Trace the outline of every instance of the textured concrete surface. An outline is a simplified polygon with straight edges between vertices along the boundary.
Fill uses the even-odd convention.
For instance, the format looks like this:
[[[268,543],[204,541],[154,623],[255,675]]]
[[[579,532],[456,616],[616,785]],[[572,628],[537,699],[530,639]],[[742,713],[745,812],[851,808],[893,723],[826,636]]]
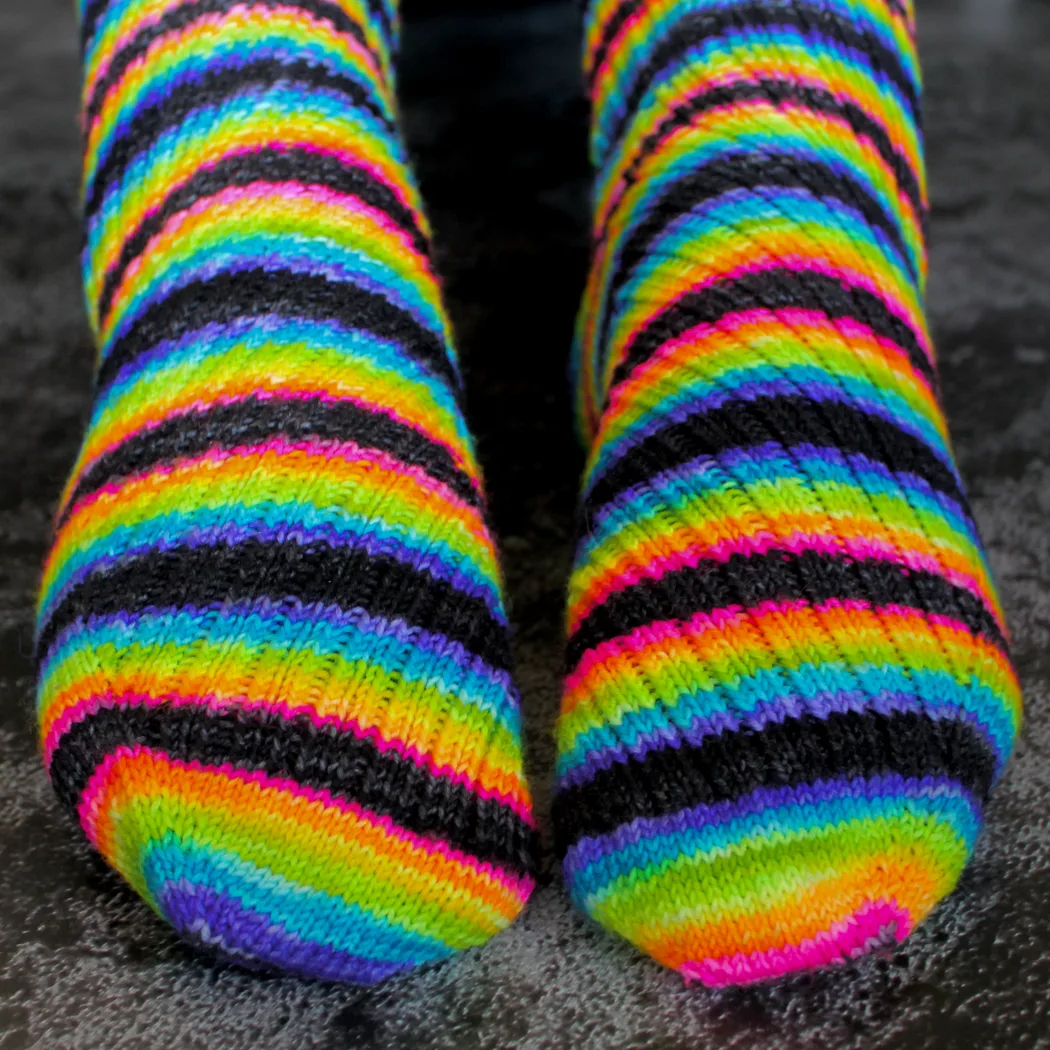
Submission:
[[[31,723],[30,610],[51,507],[73,456],[88,401],[90,360],[76,274],[76,47],[69,0],[0,1],[0,1050],[375,1048],[651,1048],[922,1048],[1050,1046],[1050,261],[1050,5],[1044,0],[920,0],[934,210],[931,302],[958,451],[1004,594],[1029,708],[1024,739],[993,805],[978,855],[957,892],[899,953],[763,988],[713,993],[683,983],[571,913],[555,870],[548,871],[523,920],[488,946],[426,972],[365,992],[242,973],[196,958],[81,844],[59,811],[35,756]],[[423,0],[408,31],[403,86],[406,121],[436,225],[450,301],[470,371],[470,398],[506,555],[529,732],[529,759],[542,814],[546,811],[560,658],[560,601],[570,553],[572,502],[579,457],[572,442],[564,377],[565,354],[583,274],[586,207],[585,111],[576,89],[576,18],[572,4],[521,5],[502,15],[485,3],[463,4],[457,13]]]

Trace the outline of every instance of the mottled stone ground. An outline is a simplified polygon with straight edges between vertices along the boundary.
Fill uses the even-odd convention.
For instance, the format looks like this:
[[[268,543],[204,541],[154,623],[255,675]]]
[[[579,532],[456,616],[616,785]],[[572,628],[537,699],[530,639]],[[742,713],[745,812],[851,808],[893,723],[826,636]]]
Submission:
[[[1050,6],[1043,0],[920,0],[934,213],[930,301],[958,452],[1004,594],[1029,708],[1026,734],[989,814],[989,829],[956,895],[895,955],[756,990],[715,993],[691,988],[571,913],[557,873],[547,873],[522,922],[485,948],[416,976],[363,992],[240,973],[194,957],[79,842],[58,810],[33,751],[29,649],[33,592],[53,501],[72,458],[88,402],[90,357],[77,280],[76,45],[69,0],[0,1],[0,1050],[372,1048],[653,1048],[1018,1048],[1050,1044],[1050,141]],[[557,702],[562,592],[570,554],[573,489],[580,458],[573,445],[564,375],[572,318],[583,277],[586,209],[585,114],[576,79],[576,16],[569,2],[452,13],[428,0],[407,30],[403,87],[406,121],[437,230],[449,297],[470,373],[470,399],[506,556],[528,726],[530,767],[545,815],[552,756],[550,729]]]

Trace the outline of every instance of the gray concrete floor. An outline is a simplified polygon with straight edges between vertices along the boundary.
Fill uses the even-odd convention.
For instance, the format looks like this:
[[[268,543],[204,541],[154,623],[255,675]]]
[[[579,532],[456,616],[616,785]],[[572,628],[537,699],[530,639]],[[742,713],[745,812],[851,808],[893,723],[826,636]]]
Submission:
[[[76,263],[78,246],[75,24],[70,0],[0,0],[0,1049],[182,1048],[558,1048],[933,1048],[1050,1046],[1050,305],[1050,5],[1044,0],[919,0],[933,203],[931,306],[959,456],[1004,594],[1029,709],[1024,739],[988,815],[989,828],[959,889],[899,953],[757,989],[717,992],[691,988],[573,914],[551,863],[523,920],[491,944],[431,970],[366,992],[241,973],[193,956],[77,839],[53,799],[33,748],[30,643],[33,594],[55,497],[74,454],[89,398],[91,351],[82,315]],[[579,457],[572,440],[563,368],[584,268],[586,207],[585,114],[576,79],[576,16],[571,3],[522,4],[502,15],[483,3],[456,14],[429,0],[407,30],[403,93],[408,128],[437,231],[451,308],[470,371],[470,401],[505,552],[529,734],[529,761],[542,817],[548,808],[552,722],[557,703],[562,592],[570,554],[572,507]]]

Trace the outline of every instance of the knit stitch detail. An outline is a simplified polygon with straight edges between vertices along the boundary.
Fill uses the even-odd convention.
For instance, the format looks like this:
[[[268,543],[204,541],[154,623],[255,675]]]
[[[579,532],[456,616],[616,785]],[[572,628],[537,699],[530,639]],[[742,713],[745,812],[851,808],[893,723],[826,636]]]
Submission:
[[[474,449],[461,412],[461,380],[429,248],[429,230],[397,130],[393,77],[398,15],[391,0],[89,0],[83,3],[84,286],[99,353],[93,417],[64,494],[39,599],[39,737],[52,784],[100,853],[186,939],[237,964],[368,984],[482,942],[514,920],[533,886],[534,833],[501,580]]]
[[[592,267],[580,314],[575,353],[579,427],[590,452],[581,497],[580,538],[568,598],[566,683],[557,733],[556,827],[569,892],[582,909],[688,979],[716,985],[760,980],[848,958],[902,940],[955,885],[972,851],[986,798],[1011,753],[1022,713],[1000,605],[949,443],[924,309],[926,186],[920,127],[920,81],[911,4],[886,0],[592,0],[587,9],[584,66],[593,105],[591,148],[596,171]]]

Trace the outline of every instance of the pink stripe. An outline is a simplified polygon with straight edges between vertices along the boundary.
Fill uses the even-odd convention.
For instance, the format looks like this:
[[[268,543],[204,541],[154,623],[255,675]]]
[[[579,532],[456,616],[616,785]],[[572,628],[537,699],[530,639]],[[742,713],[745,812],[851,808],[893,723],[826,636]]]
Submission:
[[[211,449],[202,455],[156,466],[139,475],[125,475],[116,481],[108,482],[79,501],[69,514],[70,519],[107,496],[113,496],[122,491],[130,478],[153,476],[163,477],[185,468],[208,464],[216,465],[235,459],[252,456],[261,456],[269,452],[282,456],[298,452],[324,456],[325,460],[339,459],[347,463],[366,463],[374,465],[385,472],[412,478],[419,487],[448,504],[477,518],[478,526],[475,535],[482,536],[484,527],[477,508],[468,504],[442,481],[431,476],[420,467],[403,462],[378,449],[363,448],[354,442],[316,439],[291,442],[279,436],[259,444],[239,446],[231,449]]]
[[[910,316],[903,303],[893,300],[865,274],[829,264],[822,259],[810,256],[785,255],[773,260],[750,262],[729,270],[719,271],[706,279],[682,288],[674,300],[661,301],[652,312],[643,317],[629,332],[616,335],[615,344],[628,348],[654,317],[670,303],[687,294],[699,292],[716,284],[764,272],[772,268],[781,269],[789,268],[798,273],[814,272],[868,291],[879,299],[894,316],[908,327],[920,343],[927,360],[933,360],[923,325]],[[780,317],[780,309],[764,311],[766,320]],[[906,354],[903,348],[896,348],[898,354]]]
[[[193,169],[187,178],[193,178],[221,163],[240,157],[250,157],[263,150],[288,151],[295,150],[318,154],[327,158],[333,158],[343,165],[362,169],[387,189],[391,191],[398,200],[419,222],[420,218],[412,202],[407,196],[404,186],[396,182],[391,182],[386,173],[373,163],[369,163],[364,157],[346,150],[333,150],[319,147],[316,143],[291,141],[287,139],[275,139],[268,141],[264,140],[247,149],[233,150],[212,159],[209,163]],[[159,210],[170,196],[185,183],[167,188],[163,199],[153,208],[144,213],[139,220],[140,226],[149,221]],[[208,198],[199,203],[205,205]],[[107,272],[112,270],[112,265]]]
[[[438,766],[430,756],[400,739],[383,737],[376,727],[363,727],[355,719],[342,719],[336,716],[322,716],[306,705],[292,706],[284,702],[251,701],[246,697],[220,699],[213,695],[203,697],[175,695],[154,696],[138,693],[115,694],[107,692],[92,695],[68,707],[55,721],[43,744],[45,766],[49,766],[63,736],[76,723],[105,709],[179,707],[197,707],[210,712],[241,711],[275,713],[285,719],[305,716],[319,729],[331,726],[358,739],[371,741],[380,752],[394,752],[435,776],[462,786],[481,799],[494,800],[512,810],[531,827],[535,826],[531,808],[521,799],[490,788],[484,788],[464,773],[447,766]]]
[[[716,88],[753,83],[754,74],[749,71],[727,73],[716,69],[712,75],[698,82],[697,89],[688,93],[676,105],[679,110],[686,108],[695,100]],[[618,176],[606,191],[609,199],[606,208],[596,214],[594,232],[599,237],[611,217],[619,207],[628,189],[624,182],[624,175],[636,167],[637,154],[620,167]],[[886,168],[886,163],[869,137],[860,134],[843,120],[830,114],[819,114],[800,103],[785,98],[775,105],[778,110],[795,109],[815,118],[839,125],[850,137],[857,137],[873,146],[879,164]],[[900,158],[910,165],[905,137],[897,134],[898,129],[887,124],[870,110],[867,114],[883,129]],[[718,115],[735,112],[741,112],[750,107],[771,105],[770,99],[750,99],[728,103],[705,110],[705,115]],[[829,78],[805,77],[795,68],[791,75],[792,82],[798,86],[828,90]],[[655,157],[674,134],[689,129],[677,123],[649,150],[649,158]],[[841,92],[832,92],[838,100],[844,97],[863,110],[864,105],[861,97]],[[902,205],[917,221],[911,201],[901,194]],[[606,69],[609,58],[600,69]],[[614,54],[611,48],[608,57]]]
[[[323,148],[312,141],[298,142],[290,142],[286,140],[277,139],[254,147],[245,153],[253,153],[261,149],[290,150],[301,150],[337,159],[341,163],[349,167],[357,167],[367,172],[396,196],[401,204],[411,213],[418,223],[421,218],[408,194],[404,185],[397,182],[390,182],[386,173],[377,165],[369,162],[361,155],[345,150]],[[224,160],[237,154],[226,154],[220,159]]]
[[[628,407],[632,394],[649,386],[652,381],[649,376],[683,351],[696,351],[699,344],[715,335],[736,334],[739,330],[770,322],[769,310],[746,310],[724,316],[714,325],[703,323],[687,330],[678,337],[663,344],[658,351],[632,371],[628,377],[611,391],[606,416],[611,418]],[[832,319],[822,313],[789,306],[777,309],[777,318],[785,327],[830,330],[848,344],[853,340],[876,343],[890,358],[904,358],[910,372],[909,379],[920,385],[933,395],[925,376],[912,370],[906,352],[890,340],[850,317]],[[947,433],[938,417],[931,420],[942,434]],[[852,346],[846,345],[845,351],[856,353]]]
[[[688,983],[695,979],[708,986],[715,987],[772,979],[793,972],[813,969],[827,964],[842,963],[876,949],[892,946],[905,940],[913,926],[909,912],[894,901],[879,900],[867,903],[847,919],[837,921],[816,936],[785,948],[687,962],[678,968]]]
[[[666,642],[687,638],[699,638],[708,631],[722,631],[743,626],[749,621],[811,609],[818,613],[838,609],[850,611],[877,611],[917,621],[926,621],[972,638],[969,628],[963,622],[944,616],[930,616],[917,610],[896,606],[874,607],[868,602],[856,599],[831,599],[823,603],[812,605],[804,600],[766,601],[748,609],[741,605],[732,605],[706,612],[699,612],[686,620],[655,621],[616,638],[607,640],[585,652],[576,668],[565,680],[565,693],[567,697],[582,686],[590,673],[608,663],[615,663],[627,654],[640,654],[652,647],[662,647]],[[979,639],[973,638],[974,644],[979,644]]]
[[[165,5],[155,13],[154,17],[133,21],[125,33],[116,38],[108,52],[99,60],[95,77],[90,84],[85,84],[84,99],[85,105],[96,89],[97,84],[104,79],[113,60],[141,31],[157,24],[166,14],[179,5],[173,2]],[[80,0],[81,15],[87,6],[88,0]],[[104,22],[100,20],[95,31],[104,30]]]
[[[479,483],[467,468],[462,453],[449,443],[430,433],[414,422],[399,415],[393,408],[371,403],[361,397],[347,396],[336,396],[323,391],[280,391],[253,391],[239,395],[222,395],[206,403],[199,400],[182,411],[169,414],[142,427],[103,447],[96,456],[81,466],[78,474],[83,475],[96,463],[129,440],[165,424],[171,420],[190,416],[212,407],[233,405],[253,398],[257,400],[316,401],[332,404],[342,402],[356,405],[373,414],[382,414],[398,423],[414,430],[431,442],[445,449],[459,468],[468,476],[476,491],[480,491]],[[107,489],[114,492],[120,487],[119,482],[116,487]]]
[[[281,184],[261,180],[247,185],[229,187],[215,194],[202,197],[189,208],[175,213],[150,240],[149,244],[126,268],[112,297],[113,303],[118,301],[125,286],[134,281],[140,271],[151,259],[149,248],[162,238],[172,238],[177,236],[182,227],[217,207],[255,200],[262,202],[277,199],[284,201],[308,200],[313,206],[328,207],[346,212],[366,215],[389,235],[395,238],[403,250],[421,260],[411,235],[380,210],[371,206],[355,195],[339,193],[325,186],[290,180]],[[117,259],[107,274],[118,264]],[[229,238],[229,233],[224,231],[223,236]]]
[[[217,775],[246,783],[258,784],[262,789],[280,792],[321,804],[362,820],[415,850],[438,856],[493,879],[510,892],[524,899],[531,890],[534,881],[528,876],[519,876],[457,850],[441,840],[421,837],[394,823],[390,818],[366,809],[357,804],[334,797],[328,790],[306,787],[290,779],[272,777],[260,772],[241,770],[227,763],[215,766],[172,759],[164,753],[139,745],[132,747],[122,745],[109,754],[94,772],[82,796],[78,809],[80,821],[93,845],[98,849],[98,818],[109,787],[109,780],[117,774],[120,760],[145,758],[171,768]],[[162,780],[157,786],[159,794],[164,785]]]
[[[606,640],[585,652],[576,668],[565,680],[566,695],[576,690],[594,669],[617,659],[624,653],[640,653],[651,647],[686,636],[698,637],[708,631],[718,631],[739,626],[746,620],[747,613],[743,605],[732,605],[705,612],[698,612],[688,620],[653,621],[617,638]],[[794,605],[800,606],[804,603],[780,603],[779,608],[786,612]]]
[[[607,46],[605,59],[600,66],[590,68],[589,74],[596,88],[599,79],[617,53],[621,46],[621,41],[642,19],[647,12],[648,8],[646,4],[639,4],[636,10],[625,19],[620,29]],[[604,27],[598,27],[597,43],[604,34]],[[590,59],[594,57],[592,52]]]
[[[576,604],[572,611],[569,631],[575,631],[591,610],[607,601],[611,595],[643,580],[658,580],[667,573],[685,568],[694,568],[703,560],[725,562],[735,555],[764,554],[772,550],[784,549],[800,554],[810,550],[826,554],[845,554],[860,559],[870,559],[904,565],[914,570],[927,571],[938,575],[973,594],[995,615],[982,593],[976,577],[943,567],[934,556],[910,550],[900,550],[891,544],[871,537],[842,538],[830,533],[811,533],[796,531],[786,536],[776,536],[769,532],[723,540],[708,544],[693,544],[665,555],[653,555],[644,566],[631,565],[622,574],[605,576],[600,587]]]
[[[286,201],[308,199],[313,205],[366,215],[389,235],[395,238],[403,250],[420,259],[412,237],[383,212],[368,205],[354,194],[340,194],[327,187],[296,181],[280,183],[260,181],[245,186],[230,187],[218,193],[201,198],[190,207],[173,215],[150,240],[149,245],[126,267],[112,296],[111,303],[119,302],[124,289],[135,281],[142,268],[152,260],[148,250],[160,239],[178,237],[182,227],[215,208],[253,199],[264,202],[277,198]],[[107,277],[120,262],[116,259],[107,272]]]
[[[103,80],[114,58],[143,30],[155,25],[176,7],[183,6],[176,1],[163,6],[151,18],[132,22],[127,32],[116,39],[103,59],[99,61],[96,74],[90,85],[86,85],[85,97],[89,97],[94,93],[97,84]],[[166,42],[184,35],[203,25],[221,27],[222,23],[230,21],[232,17],[250,10],[257,5],[250,0],[245,0],[226,11],[204,14],[191,25],[185,26],[175,33],[169,32],[160,38]],[[315,22],[304,9],[291,4],[266,9],[266,14],[280,14],[296,16]],[[375,63],[371,54],[366,47],[362,47],[351,35],[343,34],[344,38],[367,62],[375,70]],[[143,64],[144,59],[140,59],[129,68],[121,80]]]

